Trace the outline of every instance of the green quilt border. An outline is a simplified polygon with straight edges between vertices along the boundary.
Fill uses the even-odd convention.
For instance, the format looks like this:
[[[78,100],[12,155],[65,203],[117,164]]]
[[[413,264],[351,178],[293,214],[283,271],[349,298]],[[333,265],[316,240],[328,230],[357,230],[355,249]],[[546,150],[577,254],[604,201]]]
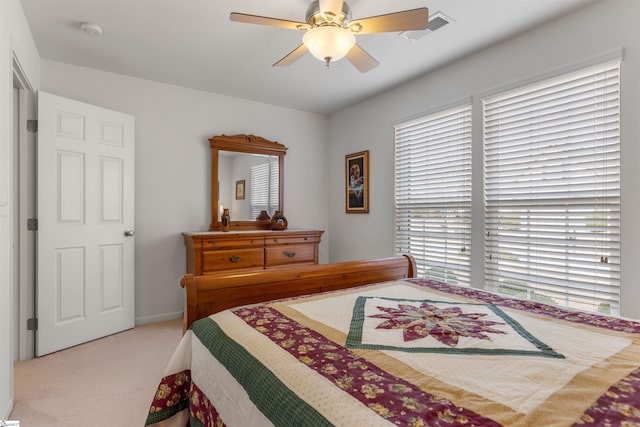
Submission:
[[[241,345],[226,335],[217,322],[210,318],[205,318],[193,323],[192,328],[195,335],[216,359],[225,367],[238,383],[242,386],[258,409],[276,426],[296,425],[314,427],[333,426],[326,418],[282,383],[278,378],[247,350]]]
[[[164,421],[172,417],[182,411],[189,408],[189,403],[188,399],[183,399],[179,404],[162,410],[154,413],[149,413],[145,423],[145,425],[149,425]]]
[[[345,344],[346,348],[399,351],[410,353],[470,354],[479,355],[513,355],[534,356],[563,359],[566,357],[557,352],[534,336],[515,320],[498,307],[493,304],[440,301],[426,299],[422,300],[401,298],[394,298],[374,296],[358,296],[353,309],[351,323]],[[439,348],[417,347],[404,347],[375,344],[362,344],[362,331],[364,320],[364,310],[367,299],[377,298],[392,301],[402,301],[418,303],[424,302],[457,305],[474,305],[487,307],[506,322],[512,329],[536,347],[539,351],[529,350],[499,349],[467,348]]]

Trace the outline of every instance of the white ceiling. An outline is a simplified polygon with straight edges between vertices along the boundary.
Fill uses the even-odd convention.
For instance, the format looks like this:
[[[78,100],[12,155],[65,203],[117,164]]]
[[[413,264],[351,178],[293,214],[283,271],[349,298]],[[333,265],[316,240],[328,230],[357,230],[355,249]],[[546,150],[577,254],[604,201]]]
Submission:
[[[300,44],[303,33],[293,30],[232,22],[227,17],[233,11],[304,22],[306,9],[310,0],[20,0],[42,58],[151,80],[323,114],[329,114],[411,79],[446,63],[532,28],[594,2],[587,0],[349,0],[354,19],[427,6],[431,14],[441,12],[453,19],[452,23],[414,42],[391,33],[356,36],[357,42],[380,62],[380,66],[363,75],[345,60],[336,61],[329,68],[309,54],[288,67],[273,68],[273,64]],[[79,29],[82,22],[96,23],[104,29],[101,37],[87,35]]]

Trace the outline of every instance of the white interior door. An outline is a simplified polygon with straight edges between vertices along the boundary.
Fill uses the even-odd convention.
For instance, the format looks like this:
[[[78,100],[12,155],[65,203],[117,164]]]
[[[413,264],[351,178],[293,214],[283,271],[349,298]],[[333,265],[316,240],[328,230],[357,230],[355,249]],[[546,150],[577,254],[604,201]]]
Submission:
[[[38,99],[37,210],[38,214],[37,251],[37,314],[36,354],[39,356],[134,327],[134,117],[39,91]]]

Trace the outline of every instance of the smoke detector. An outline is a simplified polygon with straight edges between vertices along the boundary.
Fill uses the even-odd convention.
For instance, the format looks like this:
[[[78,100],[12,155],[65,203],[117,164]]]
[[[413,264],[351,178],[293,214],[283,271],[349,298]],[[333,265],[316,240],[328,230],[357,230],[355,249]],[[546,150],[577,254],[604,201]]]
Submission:
[[[103,32],[102,28],[98,25],[93,23],[82,23],[80,27],[82,31],[83,31],[88,34],[94,36],[100,36],[104,33]]]
[[[427,29],[422,30],[410,31],[406,31],[399,33],[400,36],[407,39],[411,41],[415,41],[445,26],[454,21],[454,20],[441,12],[437,11],[429,17],[429,21]]]

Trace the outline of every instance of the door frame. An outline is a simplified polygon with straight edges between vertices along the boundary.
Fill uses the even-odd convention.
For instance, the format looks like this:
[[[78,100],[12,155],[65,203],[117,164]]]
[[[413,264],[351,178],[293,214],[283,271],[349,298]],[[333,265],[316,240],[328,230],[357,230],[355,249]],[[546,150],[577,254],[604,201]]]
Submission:
[[[12,272],[10,280],[13,285],[16,298],[13,298],[12,304],[19,314],[13,318],[18,320],[18,324],[13,327],[14,337],[11,342],[19,344],[14,354],[20,360],[27,360],[35,357],[35,330],[27,330],[27,320],[35,317],[36,309],[36,277],[35,260],[36,239],[35,232],[27,231],[27,220],[31,217],[35,217],[36,207],[36,148],[35,139],[37,134],[27,131],[27,119],[37,119],[36,91],[26,75],[14,51],[12,55],[12,69],[14,86],[18,88],[19,124],[18,129],[12,129],[12,135],[18,134],[19,142],[19,151],[15,152],[13,138],[10,149],[12,162],[16,157],[19,161],[19,171],[13,170],[10,177],[11,181],[11,192],[18,191],[18,218],[14,217],[14,209],[10,214],[12,239],[17,245],[11,249],[11,258]],[[15,272],[13,260],[15,256],[19,257],[18,271]],[[18,228],[19,239],[14,238]],[[17,199],[12,195],[13,200]]]

